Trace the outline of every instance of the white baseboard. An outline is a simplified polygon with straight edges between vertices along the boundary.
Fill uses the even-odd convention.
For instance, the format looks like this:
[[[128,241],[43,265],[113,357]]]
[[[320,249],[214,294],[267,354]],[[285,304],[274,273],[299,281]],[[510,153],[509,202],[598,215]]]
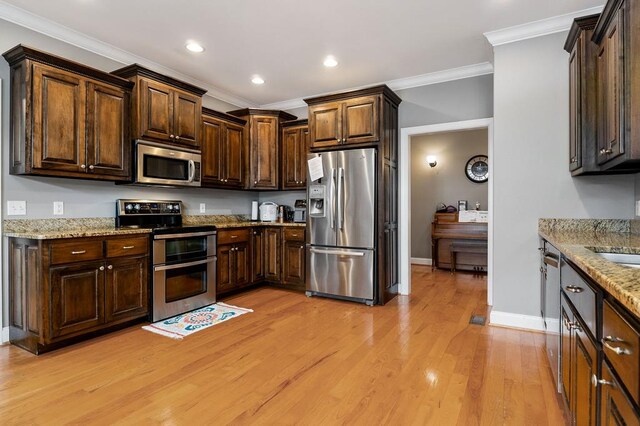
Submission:
[[[517,314],[492,310],[490,316],[490,324],[493,325],[537,331],[544,331],[544,326],[542,318],[539,316],[534,316]]]
[[[9,342],[9,327],[3,327],[0,334],[0,344],[4,344]]]
[[[424,265],[432,265],[432,259],[428,258],[418,258],[412,257],[411,260],[411,264]]]

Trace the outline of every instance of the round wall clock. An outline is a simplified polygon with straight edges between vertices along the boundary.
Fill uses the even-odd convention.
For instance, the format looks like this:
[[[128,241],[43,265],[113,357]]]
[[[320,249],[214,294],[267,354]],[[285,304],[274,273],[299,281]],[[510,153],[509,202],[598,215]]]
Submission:
[[[489,174],[488,157],[484,155],[477,155],[468,160],[465,167],[465,173],[467,178],[473,182],[478,183],[482,183],[487,182]]]

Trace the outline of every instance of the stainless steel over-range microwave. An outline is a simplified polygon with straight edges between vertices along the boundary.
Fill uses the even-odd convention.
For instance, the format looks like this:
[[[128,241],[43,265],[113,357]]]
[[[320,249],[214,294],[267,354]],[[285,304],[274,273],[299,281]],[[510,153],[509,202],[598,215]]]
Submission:
[[[138,140],[135,145],[134,184],[174,186],[192,186],[197,187],[201,186],[201,155],[199,151],[183,148],[179,148],[147,141]]]

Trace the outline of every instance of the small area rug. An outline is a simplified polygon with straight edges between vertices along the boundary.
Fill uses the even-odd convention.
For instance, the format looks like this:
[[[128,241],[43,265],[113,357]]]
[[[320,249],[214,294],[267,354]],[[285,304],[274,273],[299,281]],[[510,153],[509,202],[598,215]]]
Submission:
[[[144,326],[141,328],[155,333],[175,339],[181,339],[188,335],[239,316],[254,310],[238,307],[220,302],[205,307]]]

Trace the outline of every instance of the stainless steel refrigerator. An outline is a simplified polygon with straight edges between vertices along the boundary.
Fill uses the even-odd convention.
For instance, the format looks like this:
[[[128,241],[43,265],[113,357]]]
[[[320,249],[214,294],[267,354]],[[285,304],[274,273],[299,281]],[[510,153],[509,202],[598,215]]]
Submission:
[[[306,290],[308,296],[315,295],[347,299],[371,304],[375,302],[374,283],[374,273],[376,242],[375,234],[376,204],[376,148],[326,152],[309,154],[307,199],[308,217]]]

